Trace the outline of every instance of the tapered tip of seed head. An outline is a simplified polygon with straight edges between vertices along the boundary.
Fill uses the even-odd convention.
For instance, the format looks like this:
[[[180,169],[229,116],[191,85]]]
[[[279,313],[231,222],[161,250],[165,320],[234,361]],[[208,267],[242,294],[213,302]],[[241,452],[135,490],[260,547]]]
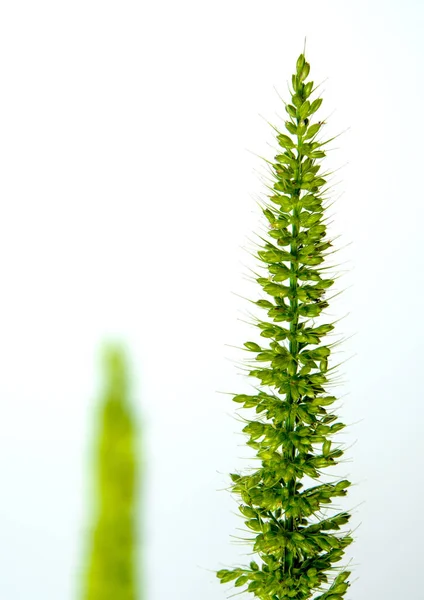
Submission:
[[[298,57],[296,64],[296,71],[298,76],[299,76],[305,64],[305,57],[303,53]]]
[[[108,343],[103,345],[101,354],[102,362],[106,380],[106,384],[108,388],[122,387],[125,383],[126,377],[126,368],[125,354],[123,349],[119,344],[113,343]]]
[[[102,358],[104,363],[106,367],[111,368],[116,368],[123,363],[123,349],[117,344],[112,343],[108,343],[103,345],[102,352]]]

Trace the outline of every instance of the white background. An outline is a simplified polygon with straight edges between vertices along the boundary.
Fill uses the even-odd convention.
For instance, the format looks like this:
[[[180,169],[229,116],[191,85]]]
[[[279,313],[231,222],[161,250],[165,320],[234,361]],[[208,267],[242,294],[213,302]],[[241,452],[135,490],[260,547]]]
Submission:
[[[252,239],[263,225],[255,197],[265,192],[259,155],[273,159],[273,133],[266,120],[282,127],[285,109],[277,93],[288,100],[287,84],[307,36],[307,58],[325,101],[318,116],[327,119],[326,136],[346,131],[331,146],[326,166],[340,169],[334,176],[336,204],[330,209],[346,273],[337,285],[346,291],[331,304],[330,317],[341,318],[337,333],[350,338],[340,345],[342,364],[340,418],[349,425],[342,437],[348,448],[340,472],[355,483],[344,506],[352,511],[355,540],[346,556],[354,561],[354,582],[346,598],[419,598],[422,585],[422,461],[423,262],[422,127],[424,9],[421,1],[385,2],[190,0],[145,2],[76,0],[72,2],[7,0],[0,6],[0,480],[0,599],[77,600],[87,508],[88,461],[93,412],[99,388],[99,348],[104,339],[120,339],[128,348],[133,376],[133,400],[143,421],[143,443],[148,472],[144,481],[145,579],[148,600],[227,598],[234,588],[220,585],[213,571],[248,561],[251,547],[239,545],[232,535],[244,536],[236,502],[226,490],[228,473],[250,465],[234,404],[222,391],[237,393],[251,388],[236,366],[246,355],[233,347],[253,337],[253,328],[244,322],[251,307],[240,295],[255,299],[258,290],[247,279]]]

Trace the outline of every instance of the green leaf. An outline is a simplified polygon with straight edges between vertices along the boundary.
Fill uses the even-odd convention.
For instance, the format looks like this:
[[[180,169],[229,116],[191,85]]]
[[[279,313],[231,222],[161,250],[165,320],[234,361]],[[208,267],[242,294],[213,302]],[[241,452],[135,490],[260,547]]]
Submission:
[[[315,179],[314,179],[312,183],[314,187],[320,187],[326,183],[326,180],[323,178],[319,177]]]
[[[336,585],[331,591],[335,594],[344,594],[344,593],[348,588],[349,587],[348,584],[344,584],[343,583]]]
[[[297,363],[293,360],[289,361],[291,362],[286,361],[287,367],[287,371],[290,376],[291,376],[295,375],[297,368]]]
[[[270,197],[271,201],[279,205],[280,206],[282,211],[285,212],[290,212],[293,208],[293,200],[289,196],[281,195],[274,195]]]
[[[290,105],[286,105],[286,110],[289,115],[293,118],[296,118],[296,108],[292,105],[288,104]]]
[[[322,258],[324,257],[316,256],[312,255],[314,254],[309,254],[311,255],[303,256],[299,258],[299,262],[305,265],[312,266],[316,266],[322,263],[324,259]]]
[[[274,157],[274,160],[278,162],[283,164],[287,164],[291,165],[293,161],[290,157],[285,154],[279,154]]]
[[[307,195],[306,195],[301,198],[299,203],[301,207],[306,209],[310,211],[313,210],[317,212],[320,212],[321,206],[321,200],[313,195],[309,194]]]
[[[330,451],[331,446],[331,442],[330,440],[326,440],[323,444],[322,451],[323,455],[326,456],[327,456]]]
[[[307,304],[303,305],[299,308],[299,313],[301,316],[310,317],[314,317],[318,316],[321,312],[321,308],[317,305],[315,304],[305,305]]]
[[[309,139],[315,136],[318,132],[321,127],[322,124],[321,123],[317,123],[312,125],[308,128],[306,135],[304,137],[305,140]]]
[[[242,505],[240,505],[239,507],[239,511],[243,514],[242,515],[248,518],[256,518],[257,516],[257,512],[252,508],[248,506]]]
[[[295,107],[299,108],[302,105],[303,101],[302,97],[300,95],[296,94],[295,93],[292,97],[292,101],[295,106]]]
[[[226,583],[231,581],[237,578],[239,574],[238,570],[235,571],[221,570],[217,572],[217,576],[221,581],[221,583]]]
[[[312,403],[313,404],[321,406],[327,406],[332,404],[336,402],[337,398],[333,396],[327,396],[325,397],[318,397],[313,400]]]
[[[269,282],[269,278],[261,277],[257,278],[256,281],[262,285]]]
[[[291,138],[284,134],[280,134],[276,137],[281,146],[288,149],[293,148],[295,145]]]
[[[300,221],[302,226],[305,227],[311,227],[319,222],[319,221],[322,217],[321,213],[314,213],[302,212],[300,216]]]
[[[306,61],[303,67],[299,76],[299,81],[302,82],[304,81],[309,74],[310,70],[310,65]]]
[[[320,359],[327,358],[330,354],[330,348],[326,347],[327,346],[322,346],[320,347],[315,349],[311,351],[311,354],[316,358],[322,358]]]
[[[251,396],[243,394],[240,394],[233,397],[233,401],[237,403],[243,403],[250,398],[251,398]]]
[[[250,529],[256,532],[260,532],[262,530],[261,525],[258,519],[256,518],[257,519],[252,519],[248,521],[245,521],[246,526]]]
[[[270,327],[266,329],[263,329],[260,335],[263,337],[267,338],[271,338],[274,337],[275,330],[271,327]]]
[[[256,407],[257,409],[258,403],[258,398],[254,396],[252,396],[246,400],[244,404],[244,408],[249,408]]]
[[[309,115],[311,115],[317,111],[320,107],[322,103],[322,98],[318,98],[312,102],[310,108]]]
[[[269,301],[260,299],[261,300],[256,301],[256,304],[261,307],[264,308],[273,308],[276,306],[270,302]]]
[[[326,229],[325,225],[321,224],[310,228],[309,232],[307,233],[308,239],[312,240],[316,240],[320,239],[325,235]]]
[[[334,280],[321,280],[319,283],[314,286],[314,289],[320,290],[324,290],[329,288],[334,284]]]
[[[256,360],[261,361],[269,361],[273,360],[274,356],[274,353],[270,351],[264,351],[266,352],[262,352],[257,355]]]
[[[273,186],[275,191],[279,191],[287,193],[291,193],[290,187],[290,183],[289,182],[285,180],[279,179]]]
[[[269,222],[272,224],[275,222],[276,218],[272,211],[268,209],[264,209],[263,212],[263,213]]]
[[[304,94],[305,98],[309,97],[312,91],[313,86],[313,82],[311,81],[306,84],[305,83]]]
[[[242,430],[243,432],[248,434],[250,435],[252,439],[256,439],[262,436],[264,432],[265,426],[265,425],[259,422],[255,421],[250,421]]]
[[[339,574],[336,579],[337,582],[340,583],[344,582],[351,574],[351,572],[350,571],[346,571],[344,572]]]
[[[281,234],[282,233],[278,230],[270,230],[268,233],[271,238],[278,240],[280,238]],[[277,242],[278,244],[278,241]]]
[[[301,120],[297,128],[296,129],[296,135],[301,136],[303,136],[306,130],[307,126],[305,121],[303,120]]]
[[[273,226],[278,229],[280,234],[281,234],[281,230],[285,230],[284,229],[290,222],[290,220],[288,216],[280,214],[276,220],[274,222]]]
[[[280,285],[276,283],[269,282],[264,285],[263,288],[265,292],[275,297],[279,297],[282,298],[287,297],[288,294],[290,290],[290,288],[286,286]]]
[[[311,370],[312,367],[309,364],[302,367],[299,373],[300,375],[304,375],[308,374]]]
[[[323,151],[316,150],[310,152],[309,155],[312,158],[321,158],[326,156],[325,152]]]
[[[313,148],[312,149],[311,143],[304,142],[301,146],[300,149],[300,153],[306,156],[308,156],[308,153],[312,152]]]
[[[305,59],[305,57],[302,53],[298,58],[296,64],[296,71],[297,75],[300,75],[303,69],[306,62]]]
[[[268,250],[258,251],[258,257],[265,262],[270,263],[279,263],[282,261],[291,261],[293,257],[290,253],[278,249]]]
[[[259,352],[261,351],[261,347],[257,344],[253,342],[245,342],[244,345],[247,349],[251,351]]]
[[[324,359],[320,361],[320,371],[323,372],[327,371],[328,367],[328,363],[327,359]]]
[[[314,174],[311,172],[307,173],[305,173],[302,177],[302,181],[305,182],[309,182],[313,180],[314,178]]]
[[[297,130],[297,128],[295,124],[290,121],[286,121],[285,124],[286,129],[292,134],[295,135]]]
[[[281,341],[287,338],[289,331],[279,326],[265,323],[262,323],[258,325],[263,331],[261,335],[266,331],[266,335],[263,335],[263,337],[274,337],[277,341]]]
[[[301,119],[305,119],[307,116],[309,112],[310,108],[310,104],[309,100],[306,100],[301,106],[299,109],[299,118]]]
[[[272,276],[273,281],[277,282],[281,282],[287,280],[290,276],[290,269],[284,265],[278,265],[278,268],[273,271],[270,270],[271,273],[273,273],[273,278]]]

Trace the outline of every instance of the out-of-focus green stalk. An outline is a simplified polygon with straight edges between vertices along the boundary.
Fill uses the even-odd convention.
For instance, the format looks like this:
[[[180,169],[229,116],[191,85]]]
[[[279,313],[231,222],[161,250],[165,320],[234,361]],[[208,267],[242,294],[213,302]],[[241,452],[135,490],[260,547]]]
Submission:
[[[96,510],[89,558],[82,600],[139,600],[140,596],[137,585],[136,562],[137,463],[135,442],[136,432],[133,415],[128,400],[128,384],[125,357],[122,350],[116,347],[109,347],[105,353],[104,367],[105,371],[105,387],[101,404],[98,437],[96,448]]]

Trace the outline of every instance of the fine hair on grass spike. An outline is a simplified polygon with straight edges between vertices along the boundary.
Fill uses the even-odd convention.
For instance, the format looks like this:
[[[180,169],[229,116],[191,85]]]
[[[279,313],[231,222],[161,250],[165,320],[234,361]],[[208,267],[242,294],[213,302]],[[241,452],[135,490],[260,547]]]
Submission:
[[[231,474],[231,490],[239,500],[239,510],[250,533],[255,557],[248,566],[219,570],[216,575],[222,583],[232,582],[236,588],[262,600],[344,600],[351,573],[344,567],[332,566],[343,558],[345,549],[353,540],[350,531],[344,529],[352,514],[328,506],[336,498],[346,496],[350,481],[338,478],[328,484],[320,479],[327,469],[341,462],[343,451],[333,436],[346,427],[333,412],[337,398],[327,391],[335,384],[334,367],[329,368],[328,361],[335,343],[326,343],[325,338],[334,330],[336,321],[326,322],[324,311],[333,297],[328,294],[336,279],[331,277],[326,260],[332,252],[332,240],[327,238],[328,214],[326,173],[321,172],[321,162],[326,156],[326,145],[332,140],[318,141],[326,121],[315,117],[322,104],[322,97],[314,97],[314,82],[309,80],[310,68],[303,52],[297,60],[296,70],[291,79],[291,101],[285,105],[287,116],[284,133],[273,127],[279,148],[270,169],[271,179],[267,200],[261,208],[267,223],[267,232],[257,236],[260,244],[256,256],[265,272],[264,276],[252,271],[265,296],[253,301],[264,317],[253,320],[262,342],[247,341],[243,346],[252,359],[247,375],[259,381],[253,394],[237,394],[232,399],[242,408],[255,410],[253,418],[245,418],[243,431],[248,437],[246,444],[255,450],[258,468],[246,474]],[[334,514],[327,516],[325,511],[332,509]]]

